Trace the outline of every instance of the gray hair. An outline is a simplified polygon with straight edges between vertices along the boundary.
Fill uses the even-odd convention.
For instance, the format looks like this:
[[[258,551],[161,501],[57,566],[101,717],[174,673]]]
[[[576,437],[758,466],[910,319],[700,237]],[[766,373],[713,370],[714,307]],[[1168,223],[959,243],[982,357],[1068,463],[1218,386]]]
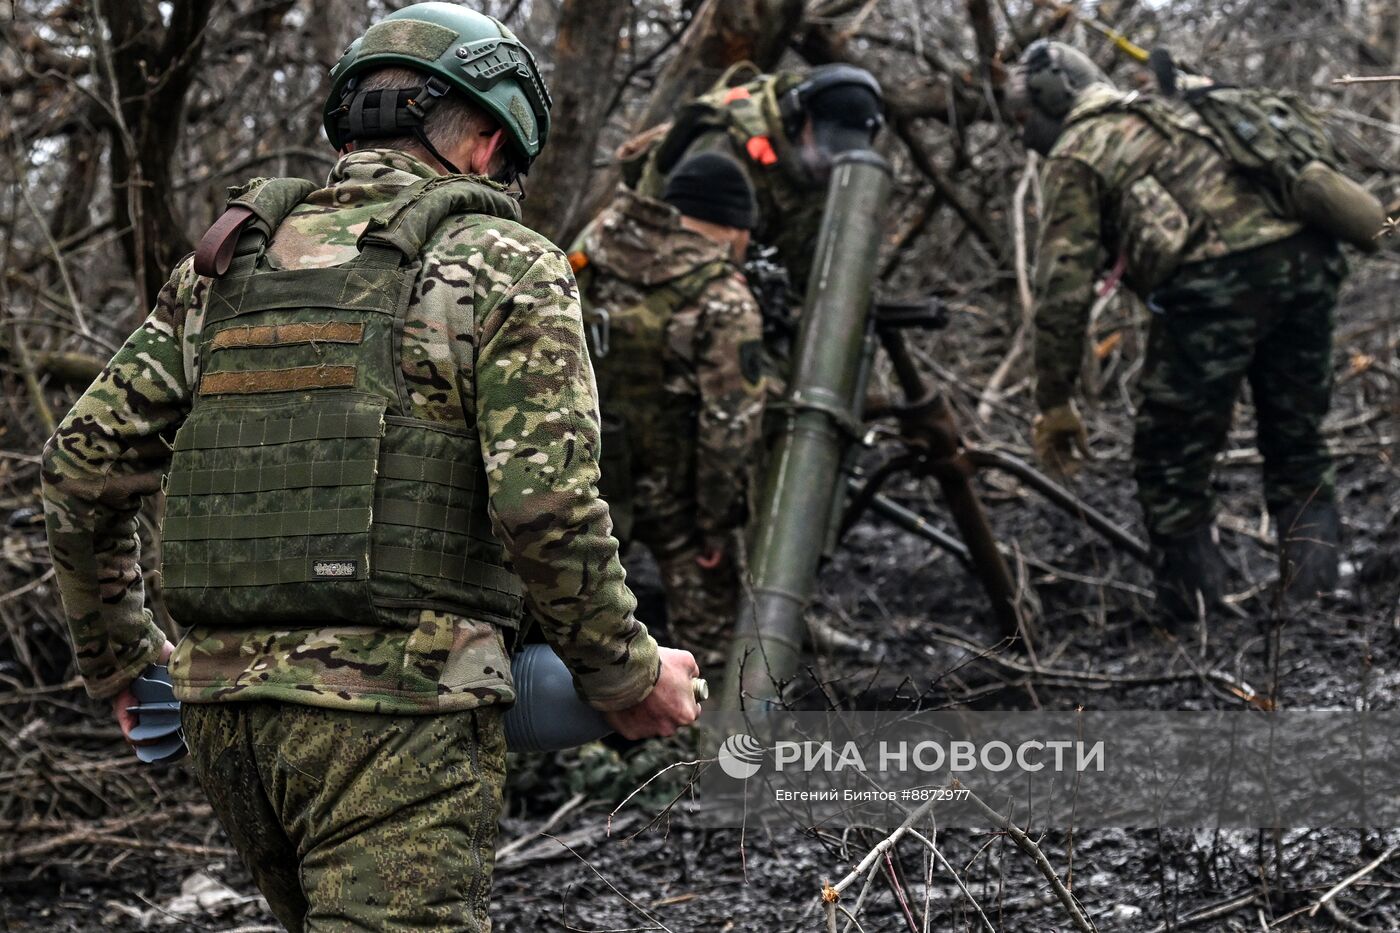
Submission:
[[[432,145],[440,151],[451,148],[473,137],[491,134],[499,128],[499,122],[486,111],[454,91],[441,99],[428,115],[424,125],[424,131]],[[408,89],[421,86],[428,80],[428,75],[403,67],[385,67],[365,73],[356,86],[356,90]],[[422,148],[416,136],[409,134],[401,137],[367,140],[362,144],[380,148],[407,149]]]

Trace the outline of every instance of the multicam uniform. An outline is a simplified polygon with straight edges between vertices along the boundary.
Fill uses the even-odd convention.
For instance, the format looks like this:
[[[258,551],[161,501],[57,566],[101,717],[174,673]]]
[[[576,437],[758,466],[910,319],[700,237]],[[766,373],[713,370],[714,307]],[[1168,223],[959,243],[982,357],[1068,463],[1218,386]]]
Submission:
[[[678,642],[701,657],[722,648],[722,635],[734,619],[741,567],[737,536],[748,516],[750,491],[760,442],[765,389],[761,369],[761,318],[742,273],[728,260],[728,247],[681,226],[678,211],[663,203],[622,190],[609,208],[589,226],[574,257],[589,315],[607,314],[607,353],[594,358],[604,418],[621,421],[625,457],[604,450],[606,486],[630,486],[634,537],[657,556],[666,590],[672,630]],[[704,570],[698,561],[707,546],[720,543],[726,555],[719,567]]]
[[[424,242],[404,294],[379,296],[354,273],[325,272],[327,307],[399,308],[383,360],[345,348],[381,325],[320,321],[314,294],[298,294],[275,324],[235,324],[241,297],[181,263],[160,295],[155,309],[70,412],[44,452],[44,493],[54,561],[81,673],[93,697],[111,697],[157,656],[165,637],[145,610],[136,518],[143,497],[158,491],[173,455],[195,458],[171,473],[166,526],[182,577],[166,583],[191,608],[208,585],[210,608],[240,599],[239,583],[284,604],[296,621],[212,623],[195,608],[175,615],[188,628],[170,663],[193,756],[206,790],[280,919],[290,928],[489,928],[486,911],[504,764],[500,709],[514,698],[504,633],[524,600],[594,706],[608,711],[631,707],[649,694],[659,672],[656,644],[634,615],[606,505],[596,495],[599,422],[574,281],[564,256],[518,222],[516,205],[486,181],[452,183],[473,206],[415,234]],[[438,175],[405,153],[374,149],[351,152],[279,227],[265,252],[272,269],[320,269],[356,259],[358,236],[411,186]],[[359,555],[370,554],[410,584],[494,580],[494,593],[457,590],[470,611],[455,612],[439,598],[373,599],[380,623],[318,625],[316,601],[293,601],[299,585],[314,594],[319,576],[364,578]],[[386,451],[363,484],[403,501],[375,502],[374,535],[396,522],[399,550],[378,547],[309,566],[280,552],[297,534],[347,532],[364,549],[369,510],[352,509],[352,455],[382,442]],[[263,413],[285,398],[290,417],[231,442],[229,411],[250,400]],[[360,384],[333,404],[317,393],[366,375],[381,375],[388,406]],[[461,867],[456,880],[421,870],[428,854]],[[426,456],[465,443],[479,463]],[[275,503],[284,524],[273,529],[257,504]],[[317,365],[266,367],[309,354]],[[217,426],[197,425],[201,412],[222,412]],[[366,265],[365,283],[386,272]],[[344,402],[348,418],[327,409]]]
[[[1330,403],[1332,310],[1345,267],[1336,243],[1272,212],[1267,201],[1204,137],[1210,132],[1189,108],[1125,95],[1098,84],[1085,90],[1072,111],[1043,171],[1044,207],[1037,267],[1037,402],[1042,412],[1069,401],[1080,366],[1096,275],[1118,255],[1126,261],[1126,282],[1146,300],[1153,314],[1136,418],[1134,454],[1138,491],[1150,533],[1160,538],[1184,534],[1210,520],[1215,509],[1210,480],[1214,459],[1224,445],[1241,380],[1249,379],[1257,414],[1267,500],[1271,508],[1332,496],[1333,471],[1320,428]]]
[[[802,76],[790,73],[762,76],[746,84],[712,90],[689,105],[675,125],[647,154],[635,190],[648,197],[660,198],[669,172],[690,156],[716,151],[729,156],[742,166],[755,193],[758,214],[754,237],[757,242],[777,247],[781,259],[800,295],[806,282],[820,224],[824,200],[785,129],[778,102],[783,95],[802,82]]]

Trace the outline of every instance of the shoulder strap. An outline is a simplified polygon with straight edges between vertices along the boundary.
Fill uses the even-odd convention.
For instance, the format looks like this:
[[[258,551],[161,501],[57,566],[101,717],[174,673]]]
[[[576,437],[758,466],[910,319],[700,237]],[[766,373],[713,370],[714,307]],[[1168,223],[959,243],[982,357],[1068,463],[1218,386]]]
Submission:
[[[711,282],[726,275],[734,269],[733,264],[723,259],[717,259],[704,264],[666,283],[664,287],[677,297],[673,307],[677,308],[694,300],[700,296]]]
[[[266,241],[289,214],[317,188],[313,182],[296,178],[275,178],[271,179],[256,179],[245,186],[230,190],[231,197],[224,212],[201,238],[195,252],[194,268],[197,274],[212,277],[222,276],[228,269],[244,230],[260,232]]]
[[[407,187],[389,204],[370,219],[357,241],[362,254],[375,249],[396,251],[407,264],[417,259],[423,247],[446,218],[452,215],[478,213],[516,221],[521,220],[518,202],[503,192],[460,176],[440,176],[421,181]]]

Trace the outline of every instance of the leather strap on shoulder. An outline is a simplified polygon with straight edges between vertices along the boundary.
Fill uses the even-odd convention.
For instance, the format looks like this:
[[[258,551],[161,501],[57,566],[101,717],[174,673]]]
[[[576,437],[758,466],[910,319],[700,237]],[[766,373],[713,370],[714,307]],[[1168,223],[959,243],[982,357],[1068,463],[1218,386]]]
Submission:
[[[268,238],[291,212],[317,188],[311,181],[294,178],[275,178],[256,181],[242,189],[232,189],[241,192],[229,200],[227,208],[200,240],[195,253],[194,268],[199,275],[219,278],[228,270],[241,235],[247,228],[256,229]]]
[[[194,270],[199,275],[209,277],[220,277],[227,271],[233,256],[238,239],[247,223],[255,217],[254,211],[244,205],[236,205],[227,209],[204,234],[196,247],[194,259]]]

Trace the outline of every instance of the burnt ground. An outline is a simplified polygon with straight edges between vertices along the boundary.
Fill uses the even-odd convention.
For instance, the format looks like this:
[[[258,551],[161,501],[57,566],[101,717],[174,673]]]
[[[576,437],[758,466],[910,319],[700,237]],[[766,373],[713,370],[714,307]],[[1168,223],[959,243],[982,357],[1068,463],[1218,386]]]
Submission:
[[[1219,477],[1222,536],[1239,613],[1222,613],[1200,630],[1168,635],[1145,622],[1149,578],[1143,569],[1009,479],[984,476],[983,493],[1000,539],[1054,569],[1026,569],[1042,608],[1035,643],[1041,667],[1119,676],[1170,671],[1188,676],[1151,688],[1109,683],[1095,689],[1015,672],[942,640],[947,633],[984,646],[996,641],[979,589],[952,559],[910,535],[866,518],[822,571],[817,616],[869,645],[865,654],[822,653],[793,690],[797,703],[965,705],[1002,709],[1232,709],[1243,701],[1190,672],[1220,669],[1285,709],[1396,707],[1400,499],[1395,466],[1397,301],[1400,267],[1393,256],[1367,264],[1347,287],[1337,333],[1338,390],[1331,423],[1348,538],[1345,590],[1325,604],[1294,612],[1276,612],[1268,585],[1274,572],[1246,406]],[[264,930],[271,922],[184,771],[141,771],[78,690],[0,694],[7,730],[0,747],[0,794],[7,817],[43,822],[0,827],[0,924],[11,931]],[[663,792],[624,807],[607,837],[607,811],[672,752],[652,749],[626,765],[605,748],[593,747],[555,759],[517,761],[501,843],[519,842],[498,869],[493,913],[498,930],[632,930],[665,928],[677,931],[823,930],[815,901],[822,881],[838,879],[868,850],[875,836],[701,830],[681,807],[646,830]],[[1066,832],[1041,828],[1039,844],[1102,931],[1400,929],[1400,859],[1386,861],[1312,918],[1306,911],[1325,890],[1400,841],[1400,831],[1314,830],[1218,833],[1143,829]],[[1068,917],[1030,861],[1001,834],[944,831],[939,846],[997,930],[1072,930]],[[976,393],[998,361],[983,348],[1008,345],[1005,322],[964,299],[949,330],[925,340],[925,361],[942,374],[970,438],[1025,455],[1026,390],[1013,391],[984,423],[975,417]],[[1091,420],[1098,461],[1074,481],[1076,491],[1140,534],[1127,464],[1129,422],[1121,400],[1138,339],[1129,325],[1117,347],[1105,343],[1103,403]],[[924,887],[922,852],[901,847],[898,862],[917,917],[928,897],[931,930],[983,929],[945,870]],[[877,880],[859,920],[867,932],[911,929],[890,889]],[[207,909],[184,913],[174,899],[197,872],[208,873]],[[910,480],[891,492],[940,523],[923,482]],[[1099,338],[1129,318],[1110,312]],[[534,834],[545,828],[575,851]]]

